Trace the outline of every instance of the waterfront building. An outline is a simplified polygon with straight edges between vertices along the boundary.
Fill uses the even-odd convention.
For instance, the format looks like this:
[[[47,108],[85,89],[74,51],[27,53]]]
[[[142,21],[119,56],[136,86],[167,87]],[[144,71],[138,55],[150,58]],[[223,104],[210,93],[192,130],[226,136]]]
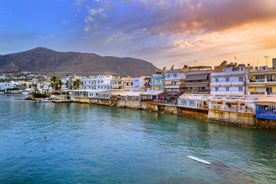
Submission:
[[[247,88],[247,94],[250,95],[256,94],[261,95],[276,95],[276,68],[269,68],[266,66],[262,66],[260,67],[256,67],[253,69],[249,70],[248,75],[249,83],[248,81]]]
[[[178,107],[190,108],[195,109],[208,110],[208,106],[210,99],[211,96],[208,94],[182,94],[178,99],[177,106],[178,104]]]
[[[209,94],[210,92],[209,84],[210,82],[210,74],[212,70],[212,67],[208,66],[195,66],[193,67],[186,67],[186,71],[185,76],[186,74],[185,80],[185,84],[184,93],[197,94]]]
[[[255,119],[255,101],[259,98],[255,96],[237,95],[212,95],[212,96],[209,100],[208,115],[208,119],[220,122],[224,122],[233,124],[241,126],[247,126],[249,127],[256,126]]]
[[[151,76],[150,89],[152,91],[160,91],[164,92],[165,80],[164,73],[162,72],[157,72]]]
[[[225,62],[226,65],[218,69],[218,66],[210,75],[210,94],[219,95],[245,95],[246,93],[247,70],[246,66],[242,64],[239,65],[235,63],[226,64]]]
[[[133,91],[146,91],[147,88],[148,90],[149,82],[149,77],[145,77],[141,76],[143,77],[135,78],[133,80]]]
[[[255,113],[255,102],[259,97],[260,96],[236,95],[212,95],[210,99],[209,100],[209,110],[211,109],[216,110],[236,112]]]
[[[263,96],[256,100],[256,118],[267,120],[275,120],[276,122],[276,97],[274,96]]]
[[[121,88],[120,82],[119,84],[120,79],[118,76],[108,75],[98,75],[96,76],[91,76],[83,78],[81,78],[81,89],[88,90],[107,90],[117,88]]]
[[[114,76],[114,74],[111,80],[111,88],[110,89],[114,90],[118,89],[122,89],[122,82],[120,77],[118,76]]]
[[[121,80],[122,85],[122,89],[127,90],[133,90],[133,78],[131,77],[122,77]]]
[[[185,84],[185,77],[186,77],[184,68],[178,69],[174,69],[174,66],[173,66],[169,69],[171,70],[167,70],[164,72],[165,80],[165,92],[167,97],[172,98],[176,98],[181,94],[184,92]]]
[[[262,128],[271,129],[276,129],[276,96],[263,96],[256,100],[256,118],[257,126]]]
[[[140,92],[126,91],[122,91],[120,94],[120,98],[119,98],[117,103],[117,107],[124,107],[131,108],[140,109],[141,104],[140,103],[141,98],[140,94],[141,94]],[[114,105],[114,100],[113,103]]]
[[[142,93],[141,94],[141,99],[144,100],[149,101],[147,100],[154,101],[164,101],[165,97],[164,96],[164,87],[165,83],[164,76],[165,67],[162,72],[157,72],[150,77],[150,90],[146,91]]]
[[[141,95],[141,100],[144,101],[163,101],[164,99],[164,91],[153,91],[149,90],[149,91],[142,92]]]
[[[17,83],[13,81],[7,81],[5,82],[0,82],[0,90],[6,90],[10,88],[14,88],[17,87]]]

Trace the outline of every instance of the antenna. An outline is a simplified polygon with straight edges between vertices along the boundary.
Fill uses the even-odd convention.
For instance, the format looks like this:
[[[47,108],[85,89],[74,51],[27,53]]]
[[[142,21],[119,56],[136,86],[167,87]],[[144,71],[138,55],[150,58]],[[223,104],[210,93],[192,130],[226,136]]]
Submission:
[[[267,59],[271,56],[264,56],[266,60],[266,67],[267,65]]]

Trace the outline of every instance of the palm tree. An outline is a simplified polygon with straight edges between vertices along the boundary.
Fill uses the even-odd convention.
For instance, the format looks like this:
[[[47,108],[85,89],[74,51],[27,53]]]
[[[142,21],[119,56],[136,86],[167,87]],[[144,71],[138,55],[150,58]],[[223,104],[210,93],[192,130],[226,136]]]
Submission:
[[[50,78],[51,86],[54,90],[58,90],[59,89],[59,85],[61,82],[61,81],[57,76],[53,76]]]
[[[80,79],[77,79],[74,81],[73,82],[74,89],[79,89],[80,87],[81,82]]]

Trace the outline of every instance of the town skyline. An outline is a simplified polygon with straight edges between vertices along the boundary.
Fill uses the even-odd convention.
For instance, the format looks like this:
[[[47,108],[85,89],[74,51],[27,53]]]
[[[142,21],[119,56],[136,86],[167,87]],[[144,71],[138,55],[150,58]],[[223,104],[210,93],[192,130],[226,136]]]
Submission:
[[[0,8],[0,54],[3,55],[32,49],[36,47],[44,47],[64,52],[70,51],[94,53],[104,56],[133,57],[148,61],[160,68],[173,65],[180,67],[184,65],[209,65],[214,66],[219,64],[224,60],[258,66],[267,65],[271,66],[271,59],[276,57],[276,3],[272,0],[265,0],[261,2],[257,0],[229,1],[210,1],[206,0],[190,1],[183,0],[175,1],[164,0],[160,1],[132,1],[124,0],[120,1],[82,0],[36,1],[32,0],[24,1],[4,0]]]

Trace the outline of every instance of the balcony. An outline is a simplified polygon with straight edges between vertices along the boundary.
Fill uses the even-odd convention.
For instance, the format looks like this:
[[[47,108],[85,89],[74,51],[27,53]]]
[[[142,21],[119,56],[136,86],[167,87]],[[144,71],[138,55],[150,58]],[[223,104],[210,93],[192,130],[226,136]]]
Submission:
[[[156,83],[151,82],[150,85],[151,86],[164,86],[164,82],[154,82]]]
[[[276,110],[257,110],[256,113],[256,118],[270,120],[276,120]]]
[[[214,87],[215,86],[243,86],[244,84],[244,82],[242,81],[234,81],[232,82],[211,82],[210,85]]]
[[[155,75],[150,77],[152,78],[150,79],[164,79],[164,76],[162,75]]]

